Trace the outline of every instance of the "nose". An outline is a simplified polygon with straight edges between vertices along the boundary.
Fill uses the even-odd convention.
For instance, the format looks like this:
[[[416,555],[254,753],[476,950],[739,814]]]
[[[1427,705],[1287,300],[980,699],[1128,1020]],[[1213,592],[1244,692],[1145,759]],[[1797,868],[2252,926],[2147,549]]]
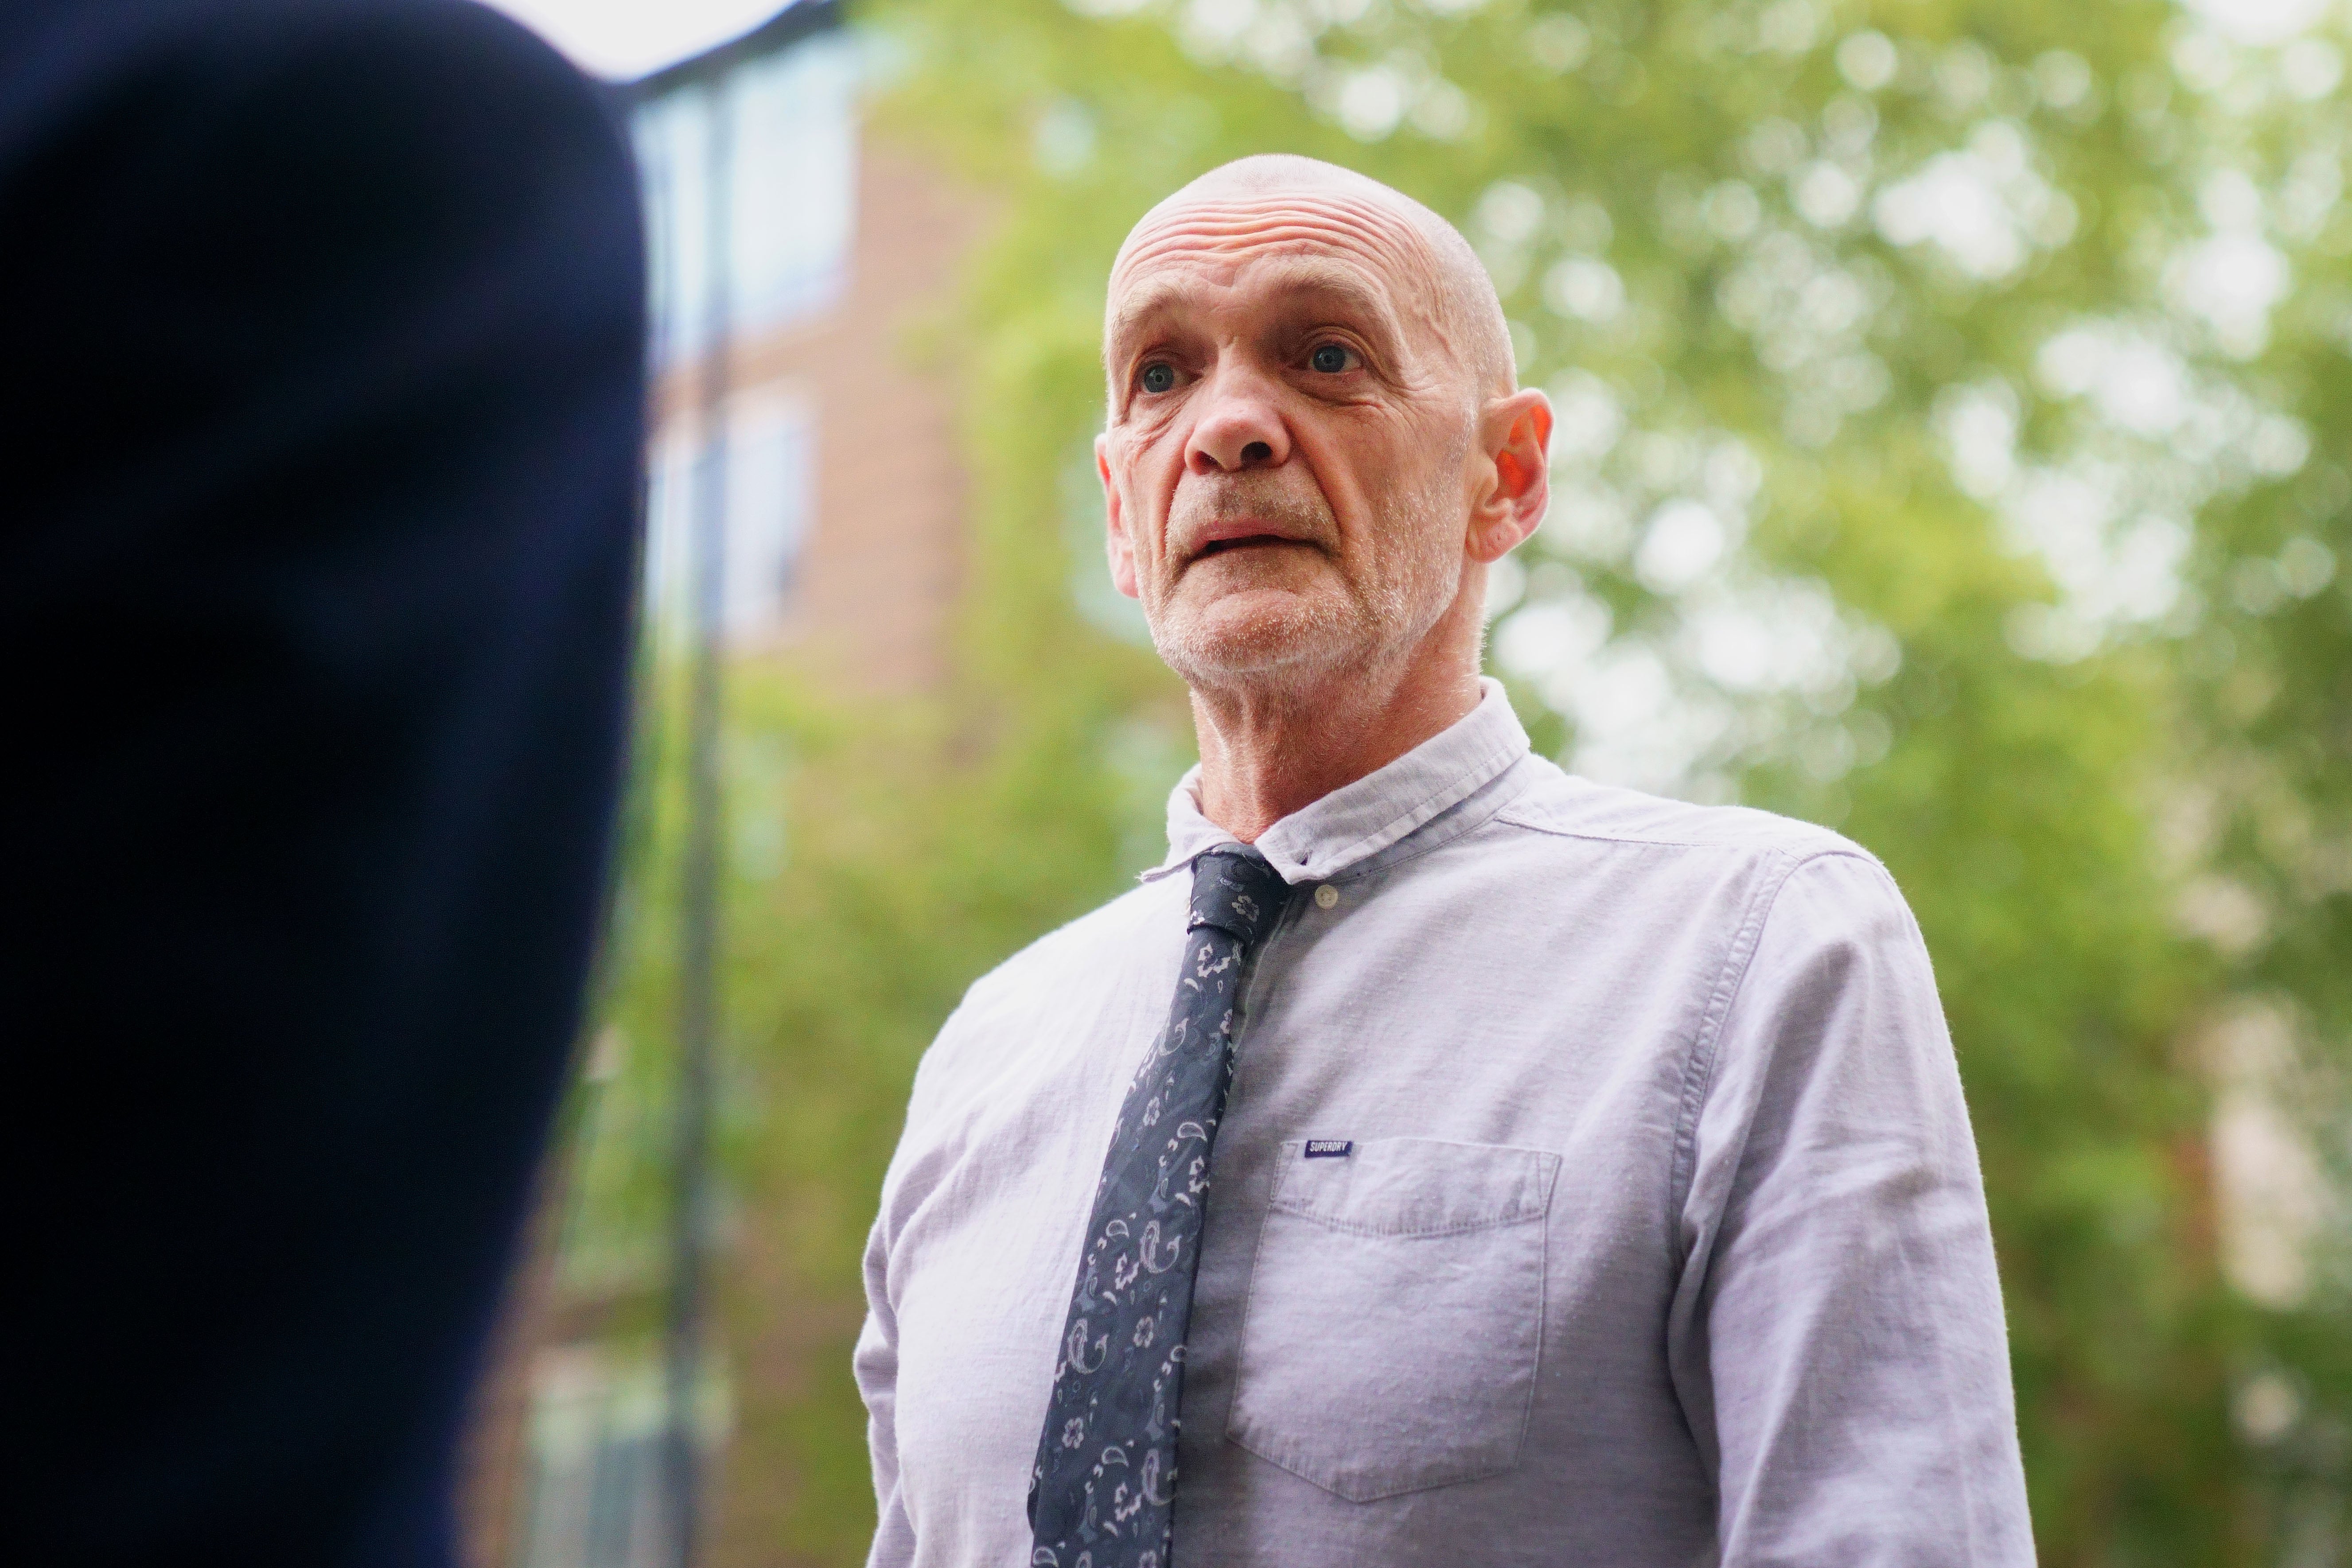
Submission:
[[[1289,435],[1267,387],[1255,375],[1229,371],[1215,374],[1204,391],[1200,416],[1192,432],[1186,454],[1187,468],[1197,477],[1282,466],[1291,452]]]

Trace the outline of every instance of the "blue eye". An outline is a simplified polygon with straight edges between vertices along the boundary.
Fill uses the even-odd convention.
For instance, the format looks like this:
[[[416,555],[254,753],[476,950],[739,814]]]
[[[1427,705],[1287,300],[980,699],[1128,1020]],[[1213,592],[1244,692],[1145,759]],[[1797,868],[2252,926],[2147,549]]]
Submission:
[[[1165,363],[1156,362],[1144,367],[1139,377],[1139,384],[1144,392],[1151,394],[1164,393],[1171,389],[1174,382],[1173,368]]]
[[[1350,353],[1344,346],[1335,343],[1326,343],[1317,347],[1310,355],[1310,365],[1316,372],[1331,374],[1340,374],[1348,369]]]

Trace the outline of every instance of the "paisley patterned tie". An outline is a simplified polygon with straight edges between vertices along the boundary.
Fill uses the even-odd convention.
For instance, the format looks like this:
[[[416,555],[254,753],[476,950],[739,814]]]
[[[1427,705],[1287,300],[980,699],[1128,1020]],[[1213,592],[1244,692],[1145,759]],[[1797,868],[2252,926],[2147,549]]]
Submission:
[[[1169,1021],[1127,1093],[1097,1188],[1028,1495],[1035,1568],[1166,1568],[1170,1550],[1181,1379],[1212,1147],[1232,1079],[1234,1004],[1247,956],[1276,923],[1290,889],[1255,848],[1232,846],[1208,851],[1195,861],[1187,949]]]

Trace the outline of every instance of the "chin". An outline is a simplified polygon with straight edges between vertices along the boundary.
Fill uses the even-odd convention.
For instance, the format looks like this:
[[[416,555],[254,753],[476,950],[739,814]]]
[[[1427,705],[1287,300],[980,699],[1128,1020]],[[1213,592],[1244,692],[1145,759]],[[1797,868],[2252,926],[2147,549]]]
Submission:
[[[1204,607],[1176,604],[1150,620],[1154,644],[1164,662],[1192,687],[1287,685],[1310,681],[1371,653],[1361,621],[1351,606],[1318,595],[1276,591],[1228,594]]]

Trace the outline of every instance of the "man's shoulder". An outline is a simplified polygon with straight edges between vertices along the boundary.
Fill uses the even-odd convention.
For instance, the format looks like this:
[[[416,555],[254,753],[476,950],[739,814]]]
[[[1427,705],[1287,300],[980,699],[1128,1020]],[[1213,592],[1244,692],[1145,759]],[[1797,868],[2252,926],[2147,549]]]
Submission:
[[[1156,931],[1181,931],[1187,879],[1171,877],[1140,885],[1033,941],[972,983],[926,1052],[917,1078],[909,1118],[1002,1089],[1007,1064],[1050,1047],[1048,1023],[1076,997],[1100,994],[1133,966],[1139,951]]]
[[[1869,851],[1830,828],[1753,807],[1699,804],[1594,782],[1531,758],[1537,769],[1535,780],[1495,816],[1498,825],[1571,842],[1695,853],[1714,858],[1751,859],[1791,867],[1820,856],[1847,856],[1875,863]]]
[[[1901,889],[1876,855],[1831,828],[1752,807],[1690,803],[1571,776],[1546,763],[1543,776],[1496,815],[1496,827],[1523,837],[1507,858],[1517,875],[1538,877],[1589,919],[1596,915],[1664,938],[1671,932],[1709,931],[1736,953],[1770,931],[1780,944],[1917,945],[1921,940]]]
[[[1066,984],[1093,978],[1132,955],[1136,941],[1156,927],[1164,927],[1172,911],[1181,909],[1187,894],[1185,878],[1160,878],[1141,884],[1034,940],[973,982],[958,1010],[960,1022],[980,1025],[1006,1013],[1032,1013],[1040,994],[1050,994]]]

